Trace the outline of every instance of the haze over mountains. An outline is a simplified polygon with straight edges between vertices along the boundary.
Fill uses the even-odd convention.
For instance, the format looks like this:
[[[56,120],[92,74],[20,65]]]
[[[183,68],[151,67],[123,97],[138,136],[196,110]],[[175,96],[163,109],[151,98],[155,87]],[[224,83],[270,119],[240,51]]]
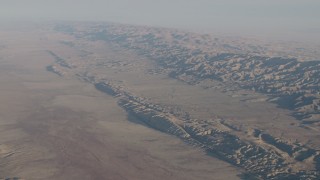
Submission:
[[[129,0],[95,0],[91,1],[85,0],[78,0],[76,4],[73,0],[57,0],[53,1],[31,0],[26,1],[12,0],[10,1],[3,1],[0,10],[0,16],[2,20],[6,20],[11,22],[16,20],[31,21],[51,20],[96,21],[105,21],[118,22],[141,25],[145,25],[177,28],[217,34],[255,36],[267,38],[306,41],[318,42],[315,36],[319,37],[320,29],[318,18],[320,15],[318,10],[319,2],[315,0],[283,0],[279,1],[275,0],[264,1],[246,0],[237,1],[233,0],[200,0],[196,1],[192,0],[167,0],[163,1],[153,0],[137,0],[133,1]]]
[[[185,0],[162,1],[150,0],[107,0],[80,1],[63,0],[49,1],[35,0],[23,1],[13,0],[4,2],[0,7],[0,107],[0,179],[77,179],[81,180],[102,179],[191,179],[320,179],[320,31],[318,1],[283,0],[279,1]]]

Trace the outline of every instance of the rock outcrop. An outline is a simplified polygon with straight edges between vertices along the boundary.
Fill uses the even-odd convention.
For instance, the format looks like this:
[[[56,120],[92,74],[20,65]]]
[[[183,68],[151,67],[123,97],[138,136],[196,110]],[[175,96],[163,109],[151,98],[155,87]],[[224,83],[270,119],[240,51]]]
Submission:
[[[143,98],[139,97],[127,92],[107,81],[95,82],[96,89],[118,98],[118,104],[129,113],[130,116],[135,118],[149,127],[153,128],[162,132],[174,135],[180,138],[191,145],[202,148],[212,155],[228,162],[236,166],[242,167],[252,174],[265,179],[299,179],[303,178],[310,179],[315,179],[320,175],[318,171],[314,171],[302,170],[298,172],[292,172],[291,166],[291,162],[279,152],[284,152],[297,161],[301,161],[313,157],[317,164],[318,158],[317,151],[297,144],[293,145],[276,138],[259,130],[255,130],[256,137],[258,137],[267,144],[274,147],[268,149],[263,146],[241,139],[235,135],[228,131],[218,129],[218,128],[200,120],[192,119],[184,120],[166,111],[167,108],[152,104]]]
[[[87,33],[85,37],[95,40],[103,40],[117,44],[125,48],[133,49],[139,53],[153,59],[165,69],[171,71],[170,76],[187,82],[191,84],[197,84],[207,79],[214,79],[226,83],[232,84],[237,87],[251,90],[269,95],[270,99],[281,107],[289,109],[294,111],[293,116],[310,124],[315,123],[319,123],[320,111],[320,61],[311,61],[301,62],[296,59],[262,56],[247,50],[239,48],[231,48],[228,46],[218,46],[218,49],[210,49],[203,44],[209,44],[204,38],[190,44],[190,37],[186,34],[182,37],[177,31],[169,32],[164,34],[158,33],[157,29],[146,28],[142,31],[139,27],[120,25],[107,25],[104,30],[98,29],[92,29]]]
[[[281,107],[292,110],[293,116],[302,121],[301,125],[305,124],[320,125],[320,100],[319,91],[320,61],[301,62],[293,58],[270,57],[263,55],[259,55],[259,50],[253,52],[249,49],[228,44],[222,44],[214,45],[215,49],[210,48],[212,45],[207,36],[195,37],[191,34],[184,34],[174,30],[161,32],[161,29],[110,24],[86,27],[79,31],[72,27],[64,27],[68,33],[78,38],[89,40],[100,40],[109,42],[123,49],[129,49],[152,59],[159,64],[159,69],[148,72],[156,74],[164,72],[169,76],[183,81],[193,85],[204,83],[208,80],[220,81],[226,92],[236,89],[244,89],[265,94],[269,97],[265,99],[249,99],[245,101],[269,101],[277,104]],[[124,88],[107,77],[91,71],[85,66],[115,68],[127,66],[127,64],[112,60],[105,62],[93,62],[88,64],[84,63],[83,68],[73,73],[79,78],[95,85],[97,89],[116,98],[120,107],[142,124],[168,134],[174,135],[191,145],[201,148],[209,154],[246,170],[247,172],[263,179],[318,179],[320,175],[320,151],[307,145],[280,138],[261,129],[255,127],[245,131],[239,127],[219,118],[207,120],[201,119],[194,119],[186,112],[178,108],[155,104],[143,97],[136,96]],[[72,72],[76,67],[69,64],[67,60],[49,52],[54,57],[56,62],[54,66],[48,66],[48,70],[63,76],[66,71]]]

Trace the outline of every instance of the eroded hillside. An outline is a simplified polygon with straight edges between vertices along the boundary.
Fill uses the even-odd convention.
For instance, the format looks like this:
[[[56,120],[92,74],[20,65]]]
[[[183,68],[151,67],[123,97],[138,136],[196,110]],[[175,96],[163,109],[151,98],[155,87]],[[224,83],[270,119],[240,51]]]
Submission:
[[[280,57],[268,57],[262,52],[257,51],[253,52],[252,47],[233,46],[225,44],[212,44],[210,37],[172,30],[111,24],[105,25],[88,24],[80,25],[59,26],[55,28],[70,36],[70,40],[61,42],[67,47],[79,51],[78,58],[72,58],[64,57],[63,52],[47,51],[57,62],[46,69],[52,71],[63,77],[74,76],[91,83],[99,90],[117,98],[118,104],[131,116],[135,117],[145,125],[163,132],[177,136],[189,144],[205,150],[212,155],[244,169],[251,174],[264,179],[315,179],[319,178],[320,158],[319,143],[316,137],[319,132],[320,97],[319,92],[320,61],[310,61],[302,62],[295,59]],[[200,118],[195,118],[200,113],[188,111],[188,106],[178,101],[174,102],[169,105],[156,100],[155,96],[138,94],[135,88],[146,87],[147,81],[154,86],[162,81],[155,81],[158,76],[163,78],[168,77],[180,80],[188,84],[175,88],[186,93],[186,97],[194,96],[196,109],[203,110],[206,102],[198,100],[204,97],[215,100],[213,94],[211,98],[209,93],[217,93],[222,96],[222,101],[228,101],[229,96],[236,98],[242,92],[242,98],[235,100],[234,111],[238,111],[242,104],[258,111],[254,115],[257,121],[250,122],[251,115],[243,122],[230,119],[226,114],[218,111],[219,105],[201,114]],[[121,51],[128,58],[108,57],[108,52],[104,52],[105,42],[113,47],[115,51]],[[275,108],[269,116],[259,117],[265,115],[262,109],[273,103],[289,111],[284,112]],[[284,114],[287,112],[296,118],[296,123]],[[150,62],[155,62],[154,67],[146,66]],[[170,92],[175,94],[175,89],[171,88]],[[141,57],[148,58],[143,60],[136,60]],[[206,118],[215,114],[219,114],[211,118]],[[191,88],[201,87],[195,91]],[[241,120],[240,115],[234,118]],[[170,97],[161,97],[163,99],[170,99]],[[94,52],[99,47],[99,53]],[[168,94],[172,99],[174,95]]]

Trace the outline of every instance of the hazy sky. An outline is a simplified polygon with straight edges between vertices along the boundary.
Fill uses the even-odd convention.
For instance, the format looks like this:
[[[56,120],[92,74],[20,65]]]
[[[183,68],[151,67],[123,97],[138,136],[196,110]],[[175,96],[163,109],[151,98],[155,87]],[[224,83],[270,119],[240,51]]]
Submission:
[[[209,29],[213,31],[226,32],[244,32],[257,34],[261,33],[278,34],[300,33],[309,34],[320,34],[320,0],[0,0],[0,19],[5,19],[16,20],[23,19],[44,20],[48,19],[53,20],[83,20],[108,21],[129,23],[195,29]]]

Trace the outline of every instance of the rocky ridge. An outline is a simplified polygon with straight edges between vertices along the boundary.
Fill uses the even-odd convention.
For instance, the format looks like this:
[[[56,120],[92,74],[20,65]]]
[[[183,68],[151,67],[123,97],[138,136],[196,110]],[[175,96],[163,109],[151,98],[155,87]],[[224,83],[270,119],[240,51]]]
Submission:
[[[256,129],[251,133],[257,138],[269,146],[259,146],[258,144],[250,142],[244,139],[241,139],[232,133],[232,129],[228,130],[221,130],[216,126],[226,126],[222,120],[216,119],[213,124],[207,121],[189,118],[185,119],[179,117],[179,115],[172,114],[169,107],[163,107],[151,103],[147,100],[127,92],[121,87],[114,85],[110,82],[104,80],[99,82],[93,81],[97,89],[115,97],[118,99],[118,104],[131,115],[148,126],[160,131],[177,136],[190,144],[202,148],[214,156],[224,160],[232,164],[245,169],[250,173],[262,178],[275,179],[299,179],[303,178],[316,179],[320,174],[316,171],[309,171],[301,170],[297,172],[293,172],[292,167],[296,161],[302,161],[309,158],[316,160],[320,153],[316,150],[305,147],[299,143],[291,144],[278,138],[275,138],[268,134]]]
[[[191,84],[197,84],[207,79],[214,79],[236,87],[247,89],[266,94],[270,97],[269,101],[277,103],[281,107],[289,109],[294,111],[293,116],[307,124],[311,124],[320,125],[320,61],[311,61],[301,62],[296,59],[291,59],[279,57],[270,57],[258,55],[249,50],[245,51],[241,46],[237,49],[224,46],[213,49],[208,48],[209,44],[205,38],[190,42],[190,36],[186,35],[181,35],[178,31],[173,31],[169,33],[161,34],[158,29],[135,27],[136,26],[114,25],[111,24],[104,27],[104,29],[96,28],[92,28],[83,36],[95,40],[103,40],[117,44],[124,48],[133,49],[141,54],[153,59],[158,63],[166,70],[170,70],[170,76],[187,82]]]
[[[319,103],[317,93],[318,72],[316,67],[320,66],[315,62],[300,62],[294,59],[273,58],[233,52],[221,53],[211,53],[183,45],[183,47],[177,43],[173,45],[165,41],[159,36],[155,41],[153,36],[147,36],[143,33],[131,32],[125,27],[112,27],[110,32],[91,29],[79,32],[74,32],[75,36],[92,40],[104,40],[124,48],[133,49],[141,54],[151,58],[161,65],[162,71],[170,72],[170,76],[184,81],[190,84],[198,84],[207,79],[215,79],[233,88],[242,88],[249,89],[269,95],[269,101],[277,102],[280,106],[295,110],[295,116],[307,123],[316,125],[318,122],[316,118],[319,111]],[[142,97],[135,96],[123,87],[111,81],[94,76],[89,76],[87,72],[82,72],[77,76],[93,84],[97,89],[117,98],[119,105],[135,118],[144,124],[157,130],[177,136],[190,144],[204,149],[209,153],[234,165],[244,168],[249,172],[264,179],[318,179],[320,168],[320,151],[298,142],[290,142],[267,133],[259,129],[244,130],[229,123],[221,118],[210,120],[193,119],[186,113],[170,107],[164,107],[153,103]],[[68,71],[72,72],[76,66],[65,67],[64,63],[60,64],[60,58],[56,59],[56,69],[62,68],[60,75]],[[303,71],[310,72],[306,74],[307,79],[300,79]],[[315,169],[308,167],[304,167],[305,164],[315,164]],[[300,83],[300,89],[296,90],[293,86]],[[273,82],[283,82],[278,88]],[[297,77],[297,81],[291,82],[293,77]],[[239,133],[245,134],[240,139]],[[277,75],[279,79],[273,80]],[[147,32],[154,31],[150,28]]]
[[[55,64],[47,66],[46,68],[47,70],[56,74],[60,76],[64,76],[66,75],[68,70],[72,70],[70,69],[77,67],[69,63],[64,59],[60,57],[53,52],[48,50],[47,53],[53,57],[54,61]]]

